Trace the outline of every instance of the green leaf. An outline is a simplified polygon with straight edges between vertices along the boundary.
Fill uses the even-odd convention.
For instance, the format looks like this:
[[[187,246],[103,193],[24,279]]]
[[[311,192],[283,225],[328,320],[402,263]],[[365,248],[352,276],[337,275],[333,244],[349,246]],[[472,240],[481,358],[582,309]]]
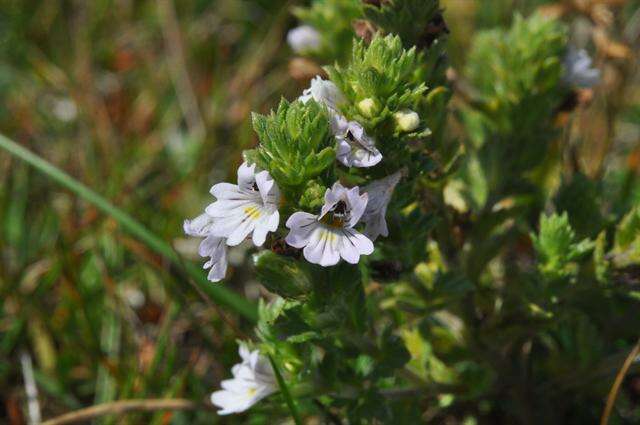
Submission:
[[[532,234],[531,237],[535,248],[538,254],[539,268],[542,274],[552,279],[572,276],[577,272],[572,262],[576,261],[593,249],[595,245],[593,241],[587,239],[577,242],[574,230],[570,226],[567,213],[560,215],[554,214],[550,216],[541,215],[540,222],[539,235]]]
[[[640,207],[636,207],[623,218],[616,229],[614,247],[613,251],[615,255],[615,261],[617,266],[626,266],[640,263]]]
[[[292,298],[301,296],[307,294],[312,288],[312,282],[307,264],[304,262],[280,255],[268,250],[266,250],[254,255],[254,263],[258,279],[268,290],[285,298]]]

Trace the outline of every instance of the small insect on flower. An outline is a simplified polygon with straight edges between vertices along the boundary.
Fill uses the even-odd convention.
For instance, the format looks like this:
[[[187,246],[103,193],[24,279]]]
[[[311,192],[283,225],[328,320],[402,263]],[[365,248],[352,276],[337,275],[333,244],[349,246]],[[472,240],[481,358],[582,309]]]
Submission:
[[[252,234],[253,242],[256,246],[261,246],[265,241],[267,234],[276,230],[279,223],[279,213],[277,208],[280,200],[280,194],[279,189],[267,171],[256,172],[256,166],[243,163],[238,170],[238,184],[222,183],[217,184],[212,187],[211,194],[218,199],[206,208],[206,213],[214,219],[210,232],[215,236],[226,238],[227,245],[236,246]]]
[[[563,81],[568,85],[581,88],[591,88],[599,83],[601,75],[600,70],[592,66],[592,60],[588,53],[583,49],[578,49],[570,47],[565,55],[563,63],[565,70]]]
[[[227,250],[225,238],[215,236],[211,234],[211,230],[214,219],[205,213],[192,220],[185,220],[183,228],[186,235],[205,238],[199,245],[199,255],[203,257],[209,257],[209,260],[203,265],[204,269],[210,269],[208,279],[213,282],[217,282],[221,280],[225,277],[227,269]]]
[[[244,412],[261,400],[278,391],[277,382],[271,365],[267,358],[261,355],[258,350],[251,351],[242,343],[239,347],[239,352],[242,362],[235,365],[232,369],[233,378],[221,382],[222,390],[216,391],[211,394],[211,403],[220,408],[217,414],[224,415]]]
[[[338,160],[347,167],[370,167],[379,163],[382,159],[382,154],[375,146],[375,141],[365,133],[364,128],[358,123],[354,121],[346,122],[346,119],[338,120],[340,128],[336,134],[337,144],[336,155]]]
[[[321,45],[321,35],[314,27],[307,25],[302,25],[290,30],[287,35],[287,42],[295,53],[302,54],[317,51]]]
[[[366,194],[360,194],[358,187],[347,189],[337,181],[331,189],[326,190],[324,203],[319,216],[304,212],[297,212],[291,215],[286,224],[290,231],[285,240],[290,245],[296,248],[303,248],[303,255],[309,262],[325,266],[331,266],[337,264],[341,258],[352,264],[358,263],[361,255],[368,255],[372,253],[374,248],[371,240],[353,228],[359,221],[366,208],[368,198]]]
[[[379,235],[388,236],[388,229],[386,221],[386,211],[396,186],[399,182],[403,173],[399,171],[380,180],[376,180],[364,187],[363,192],[369,195],[369,200],[361,220],[366,224],[364,234],[374,241]]]

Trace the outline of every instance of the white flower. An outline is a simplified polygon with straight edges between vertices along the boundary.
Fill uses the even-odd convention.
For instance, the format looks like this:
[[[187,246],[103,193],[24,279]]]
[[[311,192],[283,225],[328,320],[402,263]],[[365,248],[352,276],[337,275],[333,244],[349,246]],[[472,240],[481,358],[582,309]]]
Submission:
[[[388,236],[388,229],[385,217],[388,205],[391,199],[394,190],[401,178],[402,173],[399,171],[380,180],[376,180],[364,187],[363,192],[369,195],[369,200],[361,220],[366,224],[364,234],[373,240],[381,235],[385,237]]]
[[[330,113],[337,113],[339,104],[344,102],[344,96],[338,87],[332,82],[328,80],[324,80],[319,76],[317,76],[311,80],[310,88],[304,90],[302,96],[299,97],[299,100],[305,103],[312,99],[324,105],[328,108]]]
[[[287,35],[287,41],[294,52],[299,53],[311,52],[319,49],[321,44],[321,35],[316,29],[308,25],[302,25],[290,30]]]
[[[208,279],[213,282],[217,282],[221,280],[225,277],[227,269],[227,249],[224,238],[211,235],[211,230],[215,220],[207,214],[203,214],[192,220],[185,220],[183,227],[186,234],[192,236],[204,238],[199,247],[199,255],[203,257],[209,257],[209,259],[204,265],[204,269],[210,269]]]
[[[373,251],[373,243],[365,236],[353,229],[360,219],[366,208],[368,195],[359,193],[359,188],[346,189],[337,181],[331,189],[326,190],[324,205],[319,216],[304,212],[297,212],[291,215],[286,224],[290,231],[285,240],[290,245],[297,248],[304,248],[303,252],[304,256],[309,262],[326,266],[336,265],[341,258],[352,264],[357,264],[361,255],[370,255]]]
[[[238,170],[238,184],[220,183],[213,186],[210,193],[218,199],[206,208],[206,212],[213,220],[211,226],[211,235],[226,238],[227,245],[236,246],[251,234],[255,245],[260,247],[265,241],[267,233],[275,231],[279,223],[279,213],[277,208],[280,200],[280,193],[277,186],[267,171],[255,172],[255,164],[250,166],[244,162]]]
[[[577,87],[584,88],[591,88],[599,83],[601,74],[599,69],[592,67],[592,60],[588,53],[583,49],[577,49],[570,46],[563,60],[565,71],[563,81],[567,84]]]
[[[350,121],[345,124],[342,124],[342,128],[337,128],[336,138],[338,142],[337,145],[336,156],[339,161],[346,166],[365,167],[370,167],[379,163],[382,159],[382,155],[376,147],[373,139],[366,135],[363,127],[358,123],[354,121]]]
[[[245,411],[264,398],[278,390],[277,383],[272,367],[267,358],[260,355],[258,350],[250,352],[246,345],[240,344],[239,352],[242,362],[232,367],[233,378],[221,382],[222,390],[216,391],[211,394],[211,403],[220,408],[217,414],[224,415],[238,413]]]
[[[420,121],[419,115],[414,111],[407,109],[395,113],[394,116],[398,127],[401,131],[405,132],[409,132],[413,131],[419,127]]]

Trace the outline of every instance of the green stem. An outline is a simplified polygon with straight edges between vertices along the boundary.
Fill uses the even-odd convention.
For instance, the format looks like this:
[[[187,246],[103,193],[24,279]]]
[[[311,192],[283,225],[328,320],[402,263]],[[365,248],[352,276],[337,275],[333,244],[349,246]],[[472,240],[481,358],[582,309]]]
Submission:
[[[270,354],[268,357],[273,369],[280,389],[288,407],[295,424],[298,425],[302,425],[302,421],[297,410],[295,403],[287,386],[273,357]]]
[[[157,236],[125,212],[112,204],[105,198],[35,154],[11,140],[0,134],[0,147],[16,157],[24,161],[33,167],[97,208],[120,224],[122,228],[158,254],[165,258],[178,267],[185,270],[187,274],[193,278],[207,295],[217,302],[226,306],[253,322],[257,321],[257,310],[255,305],[221,285],[215,285],[208,281],[200,268],[190,263],[182,263],[178,255],[167,242]]]

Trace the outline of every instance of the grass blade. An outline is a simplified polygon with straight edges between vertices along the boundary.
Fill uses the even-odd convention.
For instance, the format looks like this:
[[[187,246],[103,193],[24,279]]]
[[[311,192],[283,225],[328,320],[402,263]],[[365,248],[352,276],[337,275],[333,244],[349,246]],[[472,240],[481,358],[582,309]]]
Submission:
[[[164,257],[180,268],[184,268],[187,274],[193,278],[207,295],[220,304],[224,305],[253,322],[257,321],[257,309],[255,305],[221,285],[215,285],[208,281],[200,268],[190,263],[183,263],[178,255],[167,242],[157,236],[121,209],[111,204],[108,200],[48,162],[17,143],[0,134],[0,147],[16,157],[22,160],[97,208],[120,224],[122,228],[158,254]]]

